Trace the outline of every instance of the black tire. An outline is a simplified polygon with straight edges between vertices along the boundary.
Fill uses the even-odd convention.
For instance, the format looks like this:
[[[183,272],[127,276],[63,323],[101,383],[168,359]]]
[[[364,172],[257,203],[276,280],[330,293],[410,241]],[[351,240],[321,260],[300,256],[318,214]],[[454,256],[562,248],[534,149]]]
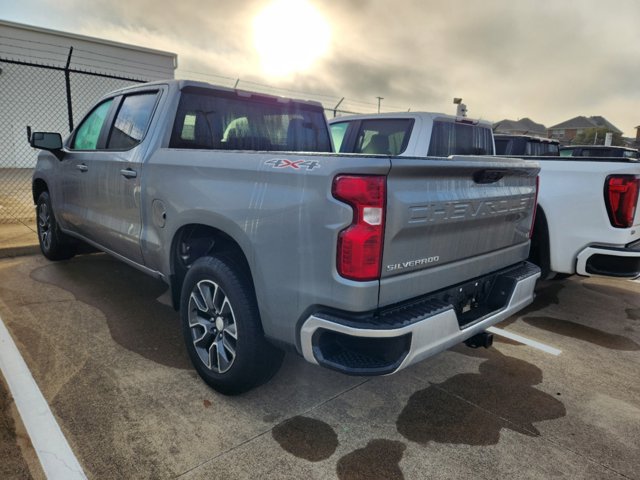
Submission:
[[[64,260],[71,258],[76,254],[77,244],[72,238],[61,232],[58,226],[51,203],[50,197],[48,192],[44,190],[37,199],[36,208],[37,230],[40,248],[44,256],[48,259],[53,261]]]
[[[529,255],[529,261],[537,265],[541,270],[541,280],[553,278],[554,273],[550,269],[550,256],[549,235],[546,217],[543,211],[538,207],[535,220]]]
[[[563,280],[568,278],[572,276],[572,274],[562,273],[557,273],[549,280]]]
[[[182,286],[180,314],[187,352],[198,374],[212,388],[226,395],[236,395],[247,391],[269,380],[278,370],[282,362],[283,352],[266,341],[262,328],[254,292],[250,282],[243,270],[230,258],[205,256],[195,261],[187,273]]]

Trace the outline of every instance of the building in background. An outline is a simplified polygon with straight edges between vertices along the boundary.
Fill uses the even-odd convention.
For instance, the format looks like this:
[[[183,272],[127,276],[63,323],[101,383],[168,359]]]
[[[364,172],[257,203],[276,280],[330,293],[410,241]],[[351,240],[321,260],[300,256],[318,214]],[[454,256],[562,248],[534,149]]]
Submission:
[[[545,137],[547,136],[547,129],[543,124],[537,123],[528,118],[524,118],[516,121],[506,119],[493,124],[493,129],[494,133],[499,134],[524,135],[529,135]]]
[[[30,182],[31,169],[35,166],[37,152],[28,146],[26,131],[27,124],[35,130],[59,132],[65,137],[72,126],[78,123],[99,97],[113,90],[147,81],[173,78],[177,63],[177,54],[10,22],[0,20],[0,223],[19,221],[33,217]]]
[[[589,117],[583,116],[578,116],[550,127],[547,130],[549,138],[557,139],[564,144],[571,144],[577,135],[582,135],[586,131],[592,129],[605,129],[610,132],[618,135],[622,135],[622,131],[616,127],[602,116],[593,116]]]
[[[57,131],[64,134],[69,132],[69,121],[65,67],[69,68],[69,85],[73,124],[77,123],[99,97],[114,89],[144,81],[173,78],[177,62],[176,54],[67,33],[8,22],[0,21],[0,92],[0,167],[30,167],[34,165],[35,154],[29,156],[31,161],[26,161],[24,157],[25,128],[28,123],[38,130]]]

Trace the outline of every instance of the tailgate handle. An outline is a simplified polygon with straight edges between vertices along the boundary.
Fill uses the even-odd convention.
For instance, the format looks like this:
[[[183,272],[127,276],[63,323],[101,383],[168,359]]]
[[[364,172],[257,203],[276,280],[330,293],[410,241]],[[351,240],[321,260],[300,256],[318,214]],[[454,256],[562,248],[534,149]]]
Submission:
[[[486,184],[493,183],[497,182],[503,178],[507,172],[507,170],[493,169],[486,169],[482,170],[476,171],[473,175],[474,182],[480,184]]]

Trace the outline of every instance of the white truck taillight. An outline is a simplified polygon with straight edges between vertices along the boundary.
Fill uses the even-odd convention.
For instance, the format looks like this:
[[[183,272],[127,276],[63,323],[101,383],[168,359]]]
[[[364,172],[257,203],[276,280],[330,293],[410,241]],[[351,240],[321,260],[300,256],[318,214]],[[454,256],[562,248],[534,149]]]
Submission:
[[[337,261],[337,270],[340,275],[349,279],[361,281],[377,280],[380,276],[385,216],[386,184],[386,176],[372,176],[340,175],[333,180],[332,193],[335,198],[350,205],[353,210],[353,219],[351,225],[341,231],[338,238]]]
[[[611,175],[606,178],[604,192],[605,202],[611,225],[616,228],[630,228],[633,224],[640,189],[640,177],[633,175]]]

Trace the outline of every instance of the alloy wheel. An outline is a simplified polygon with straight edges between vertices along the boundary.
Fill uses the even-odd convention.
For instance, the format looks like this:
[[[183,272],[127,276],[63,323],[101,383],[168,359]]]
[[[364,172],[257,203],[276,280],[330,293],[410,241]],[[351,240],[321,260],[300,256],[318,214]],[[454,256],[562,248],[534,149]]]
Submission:
[[[51,245],[51,216],[48,207],[47,203],[41,203],[38,207],[38,230],[41,242],[45,250],[49,250]]]
[[[235,317],[231,303],[222,288],[212,280],[201,280],[194,287],[190,295],[188,314],[189,327],[191,331],[191,336],[197,355],[206,367],[216,373],[224,373],[230,369],[233,364],[236,355],[237,333]]]

